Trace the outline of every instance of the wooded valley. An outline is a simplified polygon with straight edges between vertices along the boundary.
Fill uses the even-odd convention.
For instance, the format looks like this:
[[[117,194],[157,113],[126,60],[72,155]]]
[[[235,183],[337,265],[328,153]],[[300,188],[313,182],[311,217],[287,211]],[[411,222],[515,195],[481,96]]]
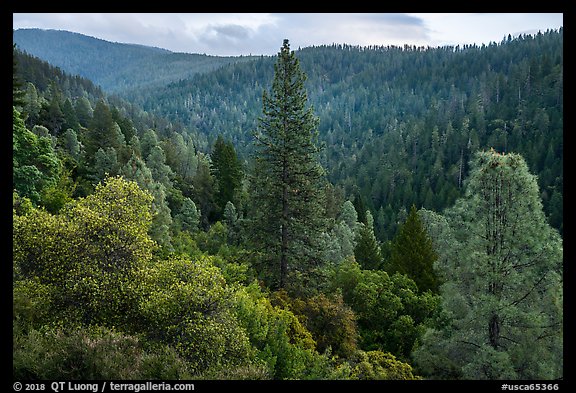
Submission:
[[[563,29],[521,36],[478,47],[363,47],[344,45],[292,48],[286,39],[275,56],[223,57],[174,53],[163,49],[110,43],[66,31],[14,30],[13,71],[13,371],[14,379],[73,379],[196,380],[207,379],[442,380],[513,379],[554,380],[563,378]]]

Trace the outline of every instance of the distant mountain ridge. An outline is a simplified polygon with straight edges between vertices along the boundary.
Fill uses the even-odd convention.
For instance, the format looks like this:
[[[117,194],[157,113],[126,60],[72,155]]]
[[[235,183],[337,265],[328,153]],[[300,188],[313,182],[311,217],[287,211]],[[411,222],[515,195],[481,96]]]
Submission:
[[[381,240],[391,239],[407,208],[412,205],[438,211],[452,205],[461,194],[471,159],[476,151],[492,148],[499,152],[513,152],[521,154],[538,178],[545,210],[551,224],[563,232],[563,29],[533,35],[507,36],[499,43],[477,46],[427,48],[386,46],[365,47],[336,44],[304,48],[296,52],[307,78],[306,86],[310,103],[319,119],[319,138],[326,147],[320,156],[330,182],[341,188],[344,195],[362,196],[364,206],[374,214],[377,235]],[[271,86],[275,60],[273,56],[238,57],[217,65],[211,62],[215,57],[177,53],[159,53],[123,64],[123,58],[117,60],[117,69],[112,69],[108,77],[117,83],[105,92],[114,92],[130,103],[173,124],[181,124],[192,137],[196,149],[207,154],[219,136],[233,142],[240,157],[250,157],[254,132],[262,111],[262,93]],[[178,73],[195,67],[197,71],[188,77]],[[112,60],[106,62],[96,56],[95,60],[103,64],[115,64]],[[206,59],[205,68],[201,68],[199,57]]]
[[[19,49],[44,60],[70,74],[76,74],[89,79],[109,93],[117,93],[137,88],[158,86],[188,78],[195,74],[211,71],[226,64],[250,59],[250,57],[222,57],[199,54],[177,53],[165,49],[141,45],[112,42],[77,33],[61,30],[47,30],[34,28],[13,30],[13,41]]]

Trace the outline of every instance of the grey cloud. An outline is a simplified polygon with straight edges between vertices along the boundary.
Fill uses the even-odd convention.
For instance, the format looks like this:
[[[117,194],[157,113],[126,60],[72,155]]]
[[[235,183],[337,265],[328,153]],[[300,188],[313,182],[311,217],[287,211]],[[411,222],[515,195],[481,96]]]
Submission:
[[[479,15],[470,14],[337,13],[224,14],[72,14],[46,13],[42,14],[13,14],[13,28],[27,27],[52,28],[73,31],[111,41],[149,45],[182,52],[222,55],[258,54],[275,55],[281,46],[283,38],[289,39],[292,48],[335,43],[344,43],[354,45],[401,45],[405,44],[432,45],[465,39],[471,42],[483,42],[495,30],[506,28],[506,33],[535,32],[540,25],[545,31],[546,25],[555,28],[562,24],[562,14],[482,14],[482,25],[491,28],[471,29],[479,20]]]
[[[230,38],[235,40],[248,38],[250,35],[250,29],[243,26],[237,25],[224,25],[222,26],[214,26],[209,30],[216,32],[218,38],[223,37]]]

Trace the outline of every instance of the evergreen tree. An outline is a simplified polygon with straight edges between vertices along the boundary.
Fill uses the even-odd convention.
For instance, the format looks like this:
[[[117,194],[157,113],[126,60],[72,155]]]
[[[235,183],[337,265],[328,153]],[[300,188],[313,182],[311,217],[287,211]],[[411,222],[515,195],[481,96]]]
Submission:
[[[91,168],[92,174],[88,176],[94,180],[94,184],[104,180],[107,176],[113,176],[117,175],[120,168],[119,167],[117,151],[113,147],[109,147],[105,149],[101,148],[96,152],[94,159],[94,164]]]
[[[415,206],[413,204],[406,220],[399,228],[396,235],[391,244],[391,254],[390,259],[386,266],[386,270],[391,274],[397,272],[408,275],[417,285],[420,291],[424,292],[431,289],[434,293],[438,293],[439,282],[433,266],[438,257],[433,247],[432,241],[422,224]]]
[[[324,259],[333,264],[337,264],[350,257],[354,256],[354,251],[356,244],[358,231],[361,224],[359,224],[356,211],[351,201],[348,200],[343,203],[337,220],[329,233],[323,233],[324,249]]]
[[[170,227],[172,224],[172,218],[170,209],[166,200],[166,188],[160,183],[154,180],[151,171],[146,165],[144,161],[133,153],[129,160],[121,169],[121,175],[125,176],[127,179],[135,181],[139,187],[148,192],[153,196],[152,208],[153,216],[152,225],[150,226],[149,233],[152,239],[169,250],[172,248],[171,243],[171,238]]]
[[[214,179],[210,172],[210,165],[207,156],[200,156],[198,162],[197,172],[192,180],[193,189],[192,194],[192,198],[196,203],[202,214],[201,219],[201,226],[206,230],[209,228],[210,224],[216,222],[215,216],[216,206],[214,199],[215,190]]]
[[[239,217],[236,208],[232,202],[228,201],[225,206],[223,214],[224,224],[225,222],[228,232],[228,243],[232,245],[238,245],[241,237]]]
[[[236,154],[236,152],[231,142],[225,142],[223,138],[219,135],[215,143],[211,157],[211,168],[215,181],[216,185],[215,202],[218,208],[217,218],[221,218],[227,202],[235,202],[236,195],[241,186],[243,173],[240,162]]]
[[[93,109],[91,104],[87,97],[81,97],[75,102],[75,106],[76,116],[81,126],[88,127],[92,119],[93,113]]]
[[[175,220],[179,225],[181,230],[192,232],[198,231],[200,220],[201,212],[197,208],[195,204],[191,199],[186,197],[184,199],[179,213],[176,215]]]
[[[18,75],[18,63],[15,54],[16,48],[16,44],[13,44],[13,106],[20,110],[25,104],[24,97],[25,93],[23,90],[23,83]]]
[[[343,203],[342,208],[340,214],[340,220],[344,222],[353,232],[355,235],[359,225],[359,220],[358,215],[354,206],[351,201],[348,200]]]
[[[382,256],[380,247],[374,233],[374,222],[373,217],[369,210],[366,210],[365,215],[366,219],[366,223],[360,225],[356,239],[356,245],[354,249],[354,255],[356,260],[363,269],[368,269],[375,270],[380,269],[382,262]]]
[[[253,220],[253,240],[257,247],[262,249],[270,265],[268,269],[274,276],[272,286],[282,288],[286,287],[291,273],[309,271],[313,265],[319,263],[320,247],[320,235],[324,229],[323,218],[322,184],[324,177],[324,172],[318,160],[318,119],[314,116],[312,107],[306,108],[307,96],[304,84],[306,76],[300,68],[299,61],[290,49],[288,40],[285,39],[274,67],[275,73],[271,91],[263,93],[263,115],[259,119],[258,130],[254,133],[255,143],[255,168],[251,184],[254,207]]]
[[[109,147],[120,148],[125,142],[117,125],[114,121],[111,114],[109,106],[101,99],[96,105],[94,109],[92,118],[89,124],[89,132],[87,133],[86,148],[86,152],[89,160],[91,161],[94,157],[95,153],[101,148],[105,149]]]
[[[146,158],[146,165],[150,170],[154,179],[158,182],[162,184],[167,188],[172,187],[172,179],[174,175],[172,170],[170,166],[166,165],[166,158],[165,154],[163,150],[160,146],[155,146],[149,150],[151,151]]]
[[[31,127],[38,123],[41,109],[42,107],[42,102],[44,98],[38,94],[38,92],[34,84],[28,82],[26,84],[23,109],[22,113],[25,118],[25,122],[26,126]]]
[[[140,145],[142,157],[145,158],[149,155],[154,147],[158,146],[158,137],[156,132],[152,128],[145,131],[140,139]]]
[[[81,152],[81,146],[78,140],[77,134],[74,129],[68,129],[62,134],[61,141],[61,146],[70,156],[76,160],[78,160],[80,156]]]
[[[58,98],[59,94],[53,94],[53,95],[49,102],[42,106],[40,113],[40,117],[39,121],[46,126],[50,130],[52,135],[59,135],[62,128],[65,122],[65,118],[63,113],[60,107],[59,99]]]
[[[67,98],[62,105],[61,108],[64,120],[61,129],[64,130],[72,129],[75,130],[79,130],[80,126],[77,118],[76,113],[69,98]]]
[[[522,156],[512,153],[503,155],[492,150],[477,153],[473,162],[464,197],[458,200],[455,206],[445,212],[449,231],[443,230],[443,239],[435,243],[445,245],[440,251],[438,267],[444,281],[441,290],[444,323],[427,332],[422,345],[415,354],[416,361],[424,373],[446,378],[485,379],[557,379],[563,377],[563,298],[562,281],[563,247],[559,233],[546,222],[535,176],[531,174]]]
[[[363,199],[359,191],[356,191],[356,193],[354,199],[353,204],[356,210],[359,222],[362,223],[366,224],[366,207],[364,203]]]

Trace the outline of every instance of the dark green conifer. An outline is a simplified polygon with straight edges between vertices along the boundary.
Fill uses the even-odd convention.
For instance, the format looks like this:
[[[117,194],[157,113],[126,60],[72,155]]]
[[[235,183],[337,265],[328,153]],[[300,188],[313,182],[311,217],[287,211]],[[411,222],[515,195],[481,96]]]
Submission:
[[[263,93],[263,114],[259,119],[258,130],[254,133],[255,143],[255,168],[252,180],[253,214],[253,242],[265,253],[272,286],[285,288],[290,277],[310,277],[310,272],[320,259],[320,235],[324,229],[322,187],[324,180],[324,171],[318,160],[319,147],[318,140],[318,118],[314,115],[312,107],[307,107],[307,95],[304,83],[307,77],[300,68],[299,61],[290,49],[288,40],[284,40],[275,65],[275,73],[271,91]]]
[[[433,267],[434,262],[439,258],[434,248],[431,239],[427,233],[419,217],[415,205],[412,205],[406,221],[400,226],[396,235],[391,244],[391,255],[388,263],[386,269],[390,274],[397,272],[408,275],[417,285],[420,291],[424,291],[431,290],[436,293],[438,292],[439,282]]]
[[[217,206],[217,219],[222,218],[223,213],[227,202],[236,202],[236,193],[240,190],[243,175],[241,163],[238,158],[236,152],[232,143],[226,141],[220,136],[216,140],[211,157],[211,171],[215,179],[216,190],[215,195],[215,202]]]

